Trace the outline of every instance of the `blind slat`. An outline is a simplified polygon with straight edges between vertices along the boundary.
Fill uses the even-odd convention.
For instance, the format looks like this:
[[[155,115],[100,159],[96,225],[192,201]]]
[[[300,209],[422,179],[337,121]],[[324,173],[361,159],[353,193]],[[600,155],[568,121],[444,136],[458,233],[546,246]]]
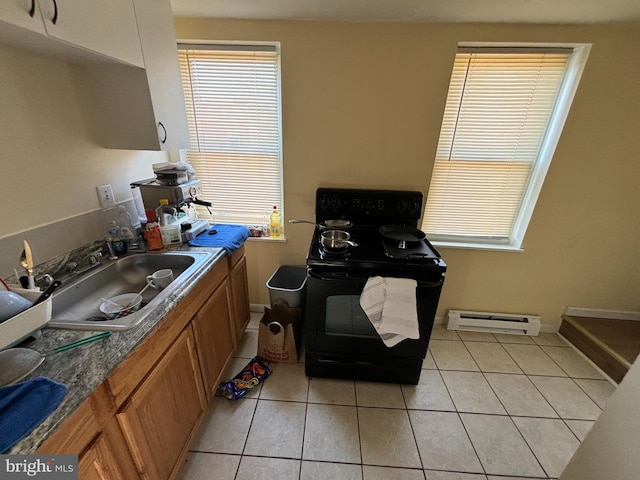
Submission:
[[[520,52],[486,51],[482,53],[475,51],[463,52],[459,50],[455,59],[423,221],[423,230],[431,235],[466,238],[508,238],[511,234],[555,104],[571,52],[561,51],[524,53]]]
[[[198,208],[199,216],[221,223],[261,224],[265,213],[277,204],[282,210],[281,165],[280,97],[279,84],[279,49],[275,46],[219,45],[190,47],[181,43],[178,53],[185,97],[191,141],[197,149],[189,150],[187,156],[203,186],[203,196],[213,201],[212,216],[202,207]]]

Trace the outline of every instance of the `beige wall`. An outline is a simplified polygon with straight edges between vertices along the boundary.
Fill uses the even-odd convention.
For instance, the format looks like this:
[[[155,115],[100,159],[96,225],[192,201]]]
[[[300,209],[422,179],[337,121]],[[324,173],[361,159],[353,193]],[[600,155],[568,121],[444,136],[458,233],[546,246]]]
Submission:
[[[640,24],[621,26],[524,26],[241,21],[177,18],[176,27],[178,39],[280,41],[282,46],[282,77],[285,219],[314,218],[313,195],[318,186],[418,189],[427,192],[455,48],[459,41],[567,42],[590,43],[594,46],[524,242],[524,252],[516,253],[441,248],[441,252],[449,267],[438,314],[441,318],[449,308],[540,314],[546,324],[558,323],[565,305],[622,310],[640,310],[639,193],[640,169],[638,123],[640,116],[640,57],[632,46],[640,44]],[[268,303],[267,278],[282,264],[304,264],[312,226],[287,225],[287,243],[249,242],[248,249],[251,302]]]
[[[92,98],[92,84],[85,67],[63,61],[0,45],[0,197],[0,238],[82,213],[100,209],[95,187],[101,184],[111,183],[118,202],[131,198],[129,182],[153,176],[151,164],[167,160],[164,153],[104,149],[95,141],[97,124],[96,105]],[[16,252],[2,252],[3,257]]]
[[[449,269],[438,315],[442,317],[448,308],[538,313],[545,323],[555,324],[566,305],[640,311],[639,195],[638,122],[640,115],[640,56],[629,46],[640,44],[640,25],[616,26],[522,26],[225,21],[176,19],[177,37],[184,39],[246,40],[280,41],[282,45],[285,218],[313,218],[313,196],[317,186],[338,186],[421,189],[426,195],[455,46],[460,41],[593,42],[591,55],[524,242],[524,253],[511,253],[441,248]],[[163,153],[103,149],[95,140],[95,110],[92,106],[89,78],[83,67],[0,45],[0,163],[2,170],[0,177],[0,238],[99,208],[94,186],[111,182],[118,201],[128,198],[130,181],[151,176],[151,164],[166,160]],[[304,264],[312,226],[286,225],[287,243],[249,241],[248,250],[251,302],[268,303],[268,293],[265,282],[280,264]]]

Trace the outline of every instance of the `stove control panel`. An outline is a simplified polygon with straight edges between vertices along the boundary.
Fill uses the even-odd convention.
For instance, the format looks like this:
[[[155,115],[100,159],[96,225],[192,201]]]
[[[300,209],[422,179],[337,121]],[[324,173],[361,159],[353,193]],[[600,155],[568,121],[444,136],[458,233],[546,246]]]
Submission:
[[[374,219],[396,219],[417,220],[421,218],[423,195],[418,191],[380,190],[360,189],[319,188],[316,193],[316,213],[317,221],[336,218],[342,218],[354,221],[363,218],[368,218],[372,223],[376,223]]]

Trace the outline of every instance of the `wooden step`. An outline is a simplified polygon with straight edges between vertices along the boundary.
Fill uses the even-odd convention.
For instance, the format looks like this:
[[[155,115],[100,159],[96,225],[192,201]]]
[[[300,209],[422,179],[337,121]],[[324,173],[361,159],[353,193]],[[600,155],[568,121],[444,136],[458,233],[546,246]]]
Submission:
[[[623,378],[640,351],[640,322],[627,320],[618,320],[606,318],[597,318],[563,315],[559,332],[579,350],[591,360],[615,381],[619,383]]]

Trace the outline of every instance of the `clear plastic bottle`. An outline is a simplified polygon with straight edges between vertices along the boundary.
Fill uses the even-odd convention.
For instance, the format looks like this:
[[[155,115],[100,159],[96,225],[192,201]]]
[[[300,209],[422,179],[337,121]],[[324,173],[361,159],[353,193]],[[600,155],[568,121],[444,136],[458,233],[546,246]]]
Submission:
[[[129,243],[133,241],[135,237],[135,230],[133,226],[133,222],[131,216],[124,206],[121,205],[117,207],[118,212],[117,217],[117,223],[120,228],[120,232],[122,239]]]
[[[264,237],[269,237],[271,236],[270,231],[271,233],[270,226],[270,214],[269,210],[265,210],[263,214],[263,218],[262,235]]]
[[[115,256],[125,255],[127,252],[127,244],[122,238],[120,228],[116,221],[109,221],[109,227],[108,234],[106,240],[110,245],[112,249]]]
[[[277,209],[277,206],[273,206],[273,210],[270,216],[270,223],[271,237],[275,238],[279,238],[281,236],[282,232],[281,216]]]
[[[169,225],[176,223],[177,217],[176,218],[177,210],[169,205],[168,199],[160,199],[159,201],[160,205],[156,208],[156,212],[157,220],[160,226],[161,227]]]
[[[172,245],[177,245],[181,244],[180,226],[177,220],[177,213],[176,209],[168,205],[168,199],[161,199],[159,205],[156,210],[157,220],[159,224],[162,235],[162,240],[165,247]]]

